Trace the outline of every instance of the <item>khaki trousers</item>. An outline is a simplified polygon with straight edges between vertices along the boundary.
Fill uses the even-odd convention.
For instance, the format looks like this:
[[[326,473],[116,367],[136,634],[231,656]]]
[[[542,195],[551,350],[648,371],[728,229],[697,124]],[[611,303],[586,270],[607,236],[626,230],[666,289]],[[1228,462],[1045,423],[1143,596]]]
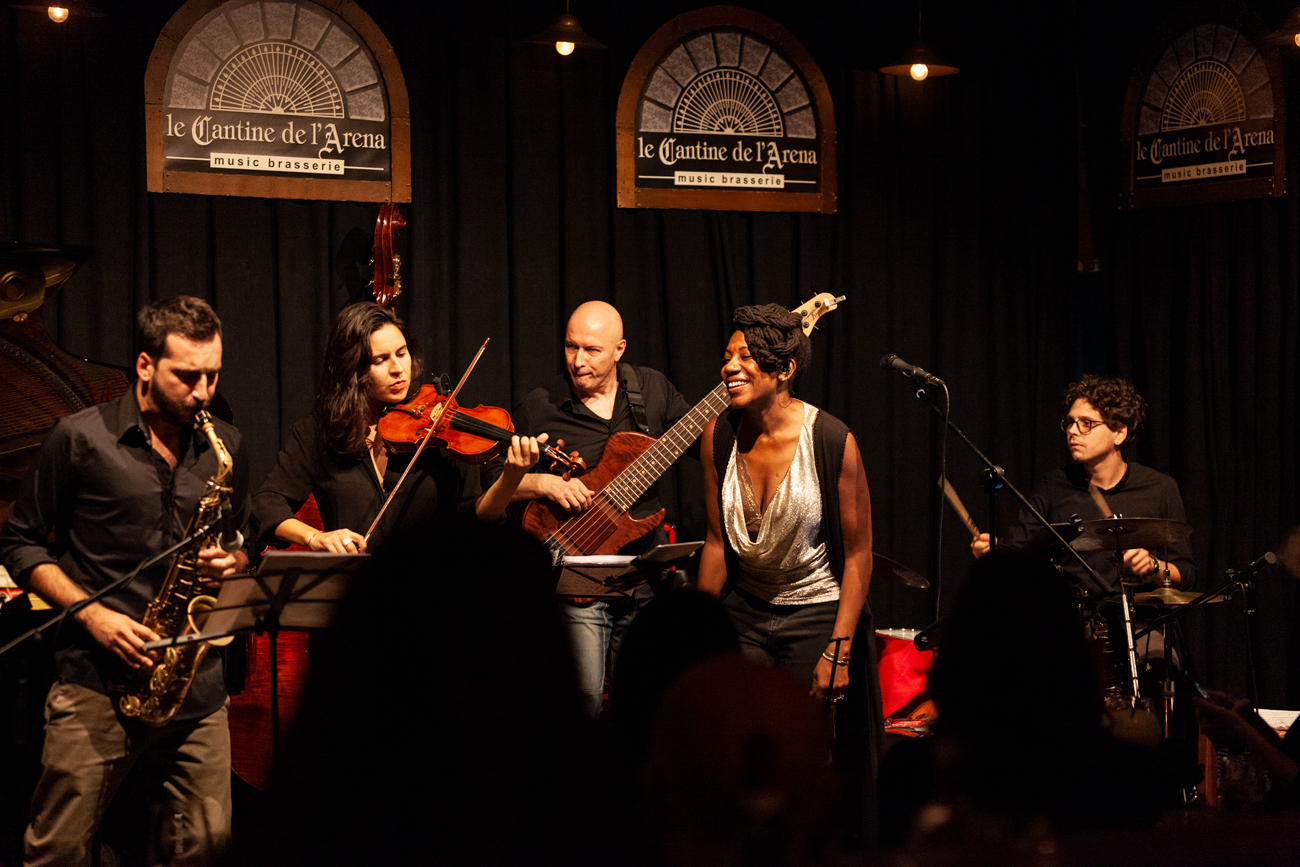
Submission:
[[[120,720],[109,697],[80,686],[55,682],[47,696],[42,774],[32,801],[32,821],[25,834],[25,865],[89,865],[97,832],[112,799],[129,773],[143,774],[144,790],[152,793],[153,809],[140,816],[140,821],[155,823],[150,835],[149,864],[207,865],[214,862],[228,843],[231,805],[230,744],[226,706],[202,719],[154,727]]]

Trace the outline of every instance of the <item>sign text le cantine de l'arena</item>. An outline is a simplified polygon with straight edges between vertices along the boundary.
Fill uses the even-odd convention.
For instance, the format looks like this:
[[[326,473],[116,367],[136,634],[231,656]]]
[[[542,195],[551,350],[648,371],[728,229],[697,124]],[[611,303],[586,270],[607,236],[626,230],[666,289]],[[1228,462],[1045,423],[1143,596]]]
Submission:
[[[748,10],[720,5],[685,14],[664,25],[646,42],[632,63],[620,96],[617,119],[618,206],[733,210],[834,212],[836,208],[836,131],[830,94],[819,68],[795,38],[775,21]]]
[[[1285,101],[1277,52],[1262,45],[1267,29],[1254,13],[1231,2],[1198,5],[1167,23],[1130,80],[1123,120],[1122,146],[1126,175],[1120,201],[1124,208],[1216,202],[1286,194]]]
[[[215,5],[209,0],[191,0],[174,16],[158,39],[146,77],[149,191],[363,201],[410,201],[409,115],[405,85],[390,45],[367,15],[350,0],[326,6],[309,1],[231,0]]]

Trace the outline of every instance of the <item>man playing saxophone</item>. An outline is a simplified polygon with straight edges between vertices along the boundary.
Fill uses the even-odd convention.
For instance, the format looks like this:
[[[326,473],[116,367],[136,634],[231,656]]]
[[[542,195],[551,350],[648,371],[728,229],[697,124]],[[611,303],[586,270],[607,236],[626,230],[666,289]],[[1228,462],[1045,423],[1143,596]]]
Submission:
[[[60,608],[69,607],[185,538],[187,526],[219,469],[214,445],[223,444],[235,462],[229,476],[231,514],[224,526],[242,528],[248,512],[247,470],[237,429],[216,420],[217,444],[195,429],[195,420],[214,395],[222,360],[221,324],[208,303],[180,295],[145,306],[137,317],[136,383],[123,397],[62,419],[47,438],[0,535],[0,561],[20,584]],[[157,818],[150,845],[155,860],[189,864],[211,862],[228,840],[230,811],[230,747],[220,652],[208,652],[178,710],[166,724],[153,726],[120,714],[118,700],[129,670],[152,669],[158,654],[142,647],[160,636],[140,621],[172,565],[167,559],[61,622],[55,641],[57,679],[47,696],[43,768],[24,841],[25,864],[89,865],[98,828],[110,802],[129,775],[137,775],[156,806],[139,815]],[[204,578],[223,578],[247,567],[244,551],[229,553],[210,541],[187,554]]]

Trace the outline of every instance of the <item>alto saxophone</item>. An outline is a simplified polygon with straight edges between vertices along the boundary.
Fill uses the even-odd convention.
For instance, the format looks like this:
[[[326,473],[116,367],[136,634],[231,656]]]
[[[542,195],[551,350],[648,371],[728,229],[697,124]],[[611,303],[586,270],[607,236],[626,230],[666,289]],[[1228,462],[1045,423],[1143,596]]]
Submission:
[[[129,671],[126,692],[118,700],[122,714],[159,727],[168,722],[180,707],[211,644],[225,645],[231,638],[208,642],[194,642],[165,648],[151,668]],[[215,606],[216,599],[201,592],[202,579],[196,566],[200,549],[215,543],[216,533],[210,532],[191,541],[174,556],[159,594],[147,608],[141,622],[164,639],[199,631],[207,613]],[[199,411],[194,426],[205,434],[218,460],[218,471],[207,483],[205,491],[186,529],[186,536],[190,536],[200,527],[213,524],[220,516],[229,496],[233,460],[227,448],[216,434],[212,419],[206,411]]]

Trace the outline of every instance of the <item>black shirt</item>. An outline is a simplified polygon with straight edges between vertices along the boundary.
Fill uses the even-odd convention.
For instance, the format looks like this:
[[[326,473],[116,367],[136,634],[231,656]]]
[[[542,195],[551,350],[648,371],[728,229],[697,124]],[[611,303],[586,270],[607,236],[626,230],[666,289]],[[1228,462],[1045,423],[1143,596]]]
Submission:
[[[319,431],[314,417],[309,416],[297,421],[273,468],[254,497],[252,506],[260,544],[283,547],[288,544],[274,537],[276,526],[293,517],[309,496],[314,494],[325,530],[345,528],[364,535],[413,456],[413,452],[390,453],[382,489],[369,458],[326,456],[319,444]],[[427,447],[399,490],[367,545],[372,550],[400,528],[429,525],[440,516],[462,509],[470,509],[481,492],[478,468],[452,461],[436,447]]]
[[[179,460],[174,470],[154,449],[133,388],[113,402],[92,407],[60,420],[45,441],[0,534],[0,560],[23,588],[30,588],[30,571],[39,564],[55,563],[75,582],[91,593],[130,572],[142,562],[181,540],[211,477],[219,471],[216,458],[206,437],[187,427],[181,430]],[[63,620],[56,637],[56,662],[59,678],[106,694],[115,691],[126,668],[117,656],[97,643],[75,620]],[[175,720],[197,719],[219,709],[226,699],[219,651],[209,651]],[[100,601],[106,607],[140,620],[160,589],[171,562],[166,560]],[[237,429],[216,419],[214,430],[233,456],[232,487],[235,525],[243,527],[248,515],[247,464]],[[46,543],[52,532],[55,540],[52,546]]]
[[[1115,515],[1132,518],[1145,517],[1170,519],[1186,523],[1185,510],[1177,483],[1169,476],[1130,460],[1124,477],[1113,487],[1101,493]],[[1086,522],[1103,517],[1089,493],[1087,473],[1080,462],[1050,471],[1028,499],[1052,523],[1070,522],[1075,515]],[[1185,540],[1166,549],[1153,548],[1151,553],[1176,565],[1181,575],[1180,589],[1189,589],[1195,584],[1196,570],[1189,541]],[[999,543],[1019,548],[1037,533],[1040,526],[1030,513],[1022,509],[1017,521]],[[1114,584],[1115,570],[1112,552],[1083,552],[1084,559],[1108,582]],[[1071,555],[1067,554],[1056,558],[1066,571],[1087,588],[1092,583],[1083,580],[1082,569]]]
[[[563,452],[578,451],[590,470],[600,462],[607,440],[614,433],[626,431],[639,432],[625,384],[621,377],[611,419],[603,419],[592,412],[572,390],[567,376],[561,375],[547,388],[538,388],[525,395],[511,416],[516,430],[531,435],[549,434],[549,444],[555,445],[560,438],[564,441]],[[657,438],[691,410],[691,406],[662,373],[646,367],[634,366],[646,411],[646,420],[652,436]],[[631,510],[633,517],[642,517],[659,509],[659,482],[655,482]],[[504,462],[499,457],[485,467],[485,483],[499,476]],[[547,472],[548,463],[544,458],[533,468],[532,472]],[[698,458],[698,441],[686,452]]]

